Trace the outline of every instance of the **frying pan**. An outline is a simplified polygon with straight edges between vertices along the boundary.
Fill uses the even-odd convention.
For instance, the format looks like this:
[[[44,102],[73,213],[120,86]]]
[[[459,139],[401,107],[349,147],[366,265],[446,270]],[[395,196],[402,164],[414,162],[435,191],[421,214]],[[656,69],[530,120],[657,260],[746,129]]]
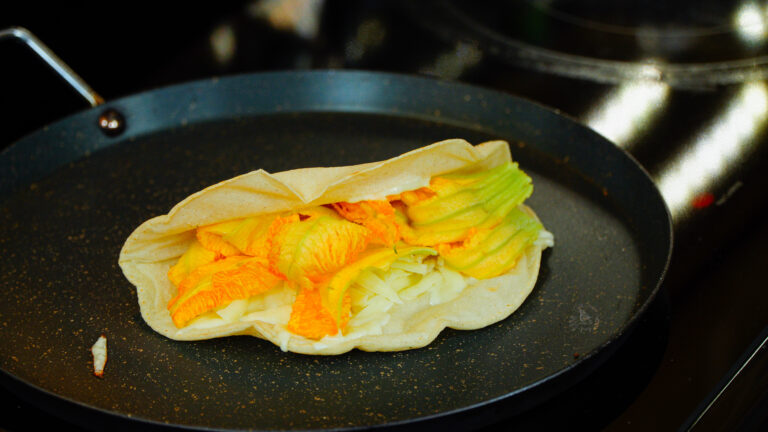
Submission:
[[[627,336],[658,290],[671,255],[671,221],[661,196],[643,169],[627,154],[592,131],[555,112],[514,96],[456,83],[382,73],[317,71],[251,74],[195,82],[149,91],[77,113],[23,138],[0,155],[0,297],[0,367],[3,385],[40,407],[87,428],[157,428],[289,430],[355,429],[373,426],[404,429],[438,426],[448,429],[473,429],[522,411],[562,391],[597,368]],[[242,336],[190,343],[171,341],[152,331],[141,319],[133,288],[120,272],[116,258],[125,239],[143,220],[168,211],[177,201],[208,185],[261,167],[272,172],[299,167],[343,165],[381,160],[451,136],[476,142],[492,139],[509,139],[514,157],[532,177],[536,188],[529,202],[556,239],[556,246],[544,252],[539,280],[531,296],[515,314],[500,323],[473,332],[446,330],[429,347],[394,353],[352,352],[332,358],[285,353],[266,341]],[[102,333],[108,337],[109,358],[103,380],[93,377],[89,348]],[[122,114],[124,129],[116,136],[106,136],[96,124],[105,109]]]

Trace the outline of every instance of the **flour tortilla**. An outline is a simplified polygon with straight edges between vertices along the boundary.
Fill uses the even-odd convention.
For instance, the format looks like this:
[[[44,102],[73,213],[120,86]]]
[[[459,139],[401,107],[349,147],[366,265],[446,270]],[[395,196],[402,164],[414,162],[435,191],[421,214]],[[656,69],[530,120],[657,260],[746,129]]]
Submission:
[[[135,285],[142,317],[152,329],[169,338],[177,340],[198,340],[235,335],[251,335],[268,340],[291,352],[326,355],[339,354],[355,348],[367,351],[393,351],[422,347],[430,343],[446,327],[467,330],[481,328],[502,320],[515,311],[532,291],[538,275],[542,246],[531,247],[513,270],[501,276],[484,280],[472,279],[457,299],[430,307],[427,295],[392,307],[389,312],[391,317],[380,334],[350,338],[346,336],[327,337],[317,341],[288,334],[282,326],[259,321],[244,321],[207,328],[187,328],[182,331],[175,326],[166,305],[177,291],[166,274],[194,239],[196,227],[227,220],[345,201],[349,202],[377,199],[428,185],[432,176],[472,169],[489,169],[511,160],[508,143],[501,141],[492,141],[474,146],[463,140],[451,138],[384,161],[345,167],[299,169],[272,174],[258,170],[218,183],[190,196],[172,208],[170,213],[147,220],[129,236],[120,252],[119,263],[127,279]]]

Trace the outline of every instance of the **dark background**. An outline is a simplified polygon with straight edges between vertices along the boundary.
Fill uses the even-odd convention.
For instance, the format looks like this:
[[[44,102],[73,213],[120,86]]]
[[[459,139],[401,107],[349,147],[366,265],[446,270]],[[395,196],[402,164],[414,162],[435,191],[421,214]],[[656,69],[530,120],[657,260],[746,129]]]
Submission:
[[[193,6],[188,2],[12,2],[0,3],[0,28],[17,25],[29,28],[107,100],[162,86],[207,77],[271,70],[322,68],[349,68],[391,71],[459,80],[527,97],[558,109],[578,119],[616,83],[597,82],[515,64],[470,32],[454,32],[450,19],[442,29],[426,22],[438,15],[393,2],[325,1],[314,32],[310,37],[251,12],[260,1],[232,1]],[[676,430],[700,413],[751,354],[753,358],[693,430],[759,430],[766,426],[766,393],[768,389],[768,361],[761,345],[768,322],[768,297],[763,269],[768,261],[768,237],[766,179],[768,144],[760,133],[746,162],[735,163],[710,186],[717,199],[737,180],[744,186],[723,205],[698,208],[693,204],[675,221],[675,254],[663,292],[635,333],[601,369],[568,391],[553,396],[550,401],[489,430],[560,428],[622,430]],[[0,92],[4,106],[0,140],[1,148],[46,124],[89,106],[19,41],[0,40]],[[687,151],[683,138],[714,116],[735,90],[722,82],[695,89],[674,88],[668,116],[635,139],[630,151],[655,177],[667,159]],[[3,391],[0,401],[0,427],[14,431],[46,429],[77,430],[72,426]],[[600,56],[591,47],[605,45],[605,57],[613,55],[609,49],[628,42],[617,39],[570,39],[561,26],[535,25],[535,19],[517,16],[521,23],[517,37],[546,42],[550,46]],[[483,54],[460,74],[439,66],[441,55],[456,52],[458,41]],[[210,38],[218,31],[235,37],[237,50],[226,61],[217,60]],[[716,58],[735,51],[721,48],[731,42],[707,39],[692,55],[705,62],[709,46]],[[628,9],[612,8],[603,19],[621,22],[627,12],[648,2],[622,2]],[[656,15],[695,21],[691,15],[670,15],[661,5]],[[737,52],[744,58],[759,58],[766,53],[754,49]],[[723,15],[738,2],[725,2]]]

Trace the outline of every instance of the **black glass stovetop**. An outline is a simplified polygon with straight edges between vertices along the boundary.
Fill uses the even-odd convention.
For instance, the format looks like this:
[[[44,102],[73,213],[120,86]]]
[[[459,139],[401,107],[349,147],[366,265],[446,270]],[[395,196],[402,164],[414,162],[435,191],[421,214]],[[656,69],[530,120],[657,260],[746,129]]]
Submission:
[[[768,166],[768,92],[762,67],[768,44],[768,6],[763,2],[623,2],[517,1],[500,6],[490,2],[399,2],[310,0],[232,1],[198,8],[180,2],[72,5],[0,5],[0,28],[16,24],[29,28],[107,99],[193,79],[255,71],[318,68],[347,68],[410,73],[466,82],[519,95],[555,108],[600,131],[639,160],[657,182],[672,211],[675,228],[675,252],[662,292],[625,342],[601,366],[579,383],[521,414],[482,429],[488,431],[517,429],[638,430],[764,430],[768,423],[768,356],[761,344],[768,335],[768,292],[762,270],[768,262],[768,198],[765,171]],[[85,105],[19,44],[0,42],[3,103],[14,108],[0,129],[0,147]],[[44,430],[80,430],[75,421],[51,414],[0,387],[0,428],[11,431]]]

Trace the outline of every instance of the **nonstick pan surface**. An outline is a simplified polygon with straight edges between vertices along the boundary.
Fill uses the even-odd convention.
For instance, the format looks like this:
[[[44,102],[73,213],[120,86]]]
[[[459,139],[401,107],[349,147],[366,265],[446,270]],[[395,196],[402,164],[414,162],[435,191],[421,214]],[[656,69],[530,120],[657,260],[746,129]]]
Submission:
[[[531,102],[481,88],[406,76],[357,72],[300,72],[247,75],[192,83],[146,92],[106,104],[124,115],[127,129],[117,137],[105,137],[95,124],[104,107],[78,113],[30,135],[0,154],[0,338],[0,364],[4,384],[27,400],[83,426],[98,429],[110,424],[125,427],[280,430],[301,429],[338,429],[384,426],[407,429],[439,424],[447,429],[474,428],[520,411],[559,392],[594,369],[629,332],[659,288],[669,259],[671,240],[669,216],[658,190],[634,159],[589,129]],[[457,137],[476,143],[492,139],[509,139],[513,156],[534,179],[535,191],[529,202],[555,237],[556,246],[543,254],[540,276],[532,295],[511,318],[476,332],[445,330],[434,343],[422,349],[390,353],[353,352],[329,358],[284,353],[270,343],[247,336],[196,342],[174,342],[154,332],[141,320],[133,286],[123,277],[116,260],[129,233],[144,220],[166,212],[186,196],[209,185],[261,167],[271,172],[301,167],[345,165],[385,159],[438,140]],[[108,339],[109,358],[103,380],[92,376],[90,347],[102,332]]]

